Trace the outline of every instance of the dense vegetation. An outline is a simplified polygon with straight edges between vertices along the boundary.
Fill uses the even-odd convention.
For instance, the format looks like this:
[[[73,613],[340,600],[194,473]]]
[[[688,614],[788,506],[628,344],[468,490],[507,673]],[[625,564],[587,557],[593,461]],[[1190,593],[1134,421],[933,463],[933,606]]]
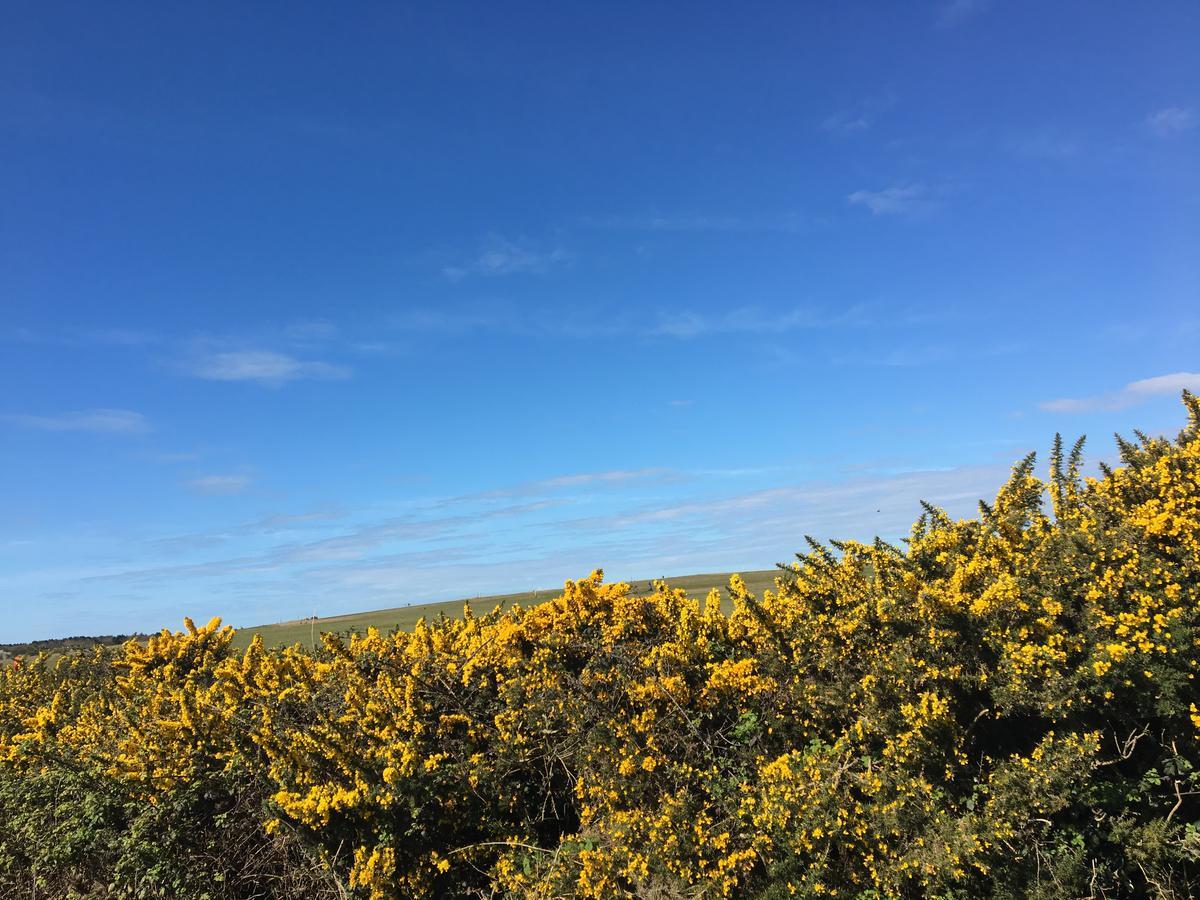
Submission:
[[[232,643],[234,649],[245,650],[255,635],[260,635],[266,648],[300,643],[311,646],[319,642],[323,633],[330,632],[348,639],[351,632],[364,633],[370,626],[386,632],[398,628],[411,630],[420,619],[428,621],[439,618],[443,614],[458,618],[467,607],[476,613],[491,611],[498,606],[506,609],[515,604],[529,606],[557,596],[558,590],[539,589],[520,593],[471,597],[354,613],[241,628],[236,631]],[[685,589],[690,596],[703,598],[712,588],[726,585],[731,573],[710,573],[679,576],[668,579],[672,587]],[[755,591],[773,587],[777,570],[742,572],[745,583]],[[655,592],[654,582],[630,582],[630,594],[645,595]]]
[[[761,897],[1185,897],[1200,889],[1200,715],[1196,676],[1200,615],[1200,401],[1185,395],[1191,423],[1177,441],[1146,437],[1120,445],[1122,465],[1093,480],[1079,477],[1080,453],[1056,443],[1044,483],[1027,458],[975,520],[955,521],[929,506],[904,546],[817,543],[757,599],[733,578],[731,612],[662,585],[647,598],[593,575],[534,608],[418,624],[414,631],[326,639],[321,650],[230,650],[231,633],[216,622],[127,644],[118,656],[99,651],[9,668],[0,674],[0,888],[23,897]]]
[[[0,644],[0,666],[16,658],[44,653],[55,654],[91,648],[95,646],[117,646],[136,639],[144,640],[147,636],[143,634],[124,634],[120,635],[74,636],[62,638],[38,640],[22,643]]]

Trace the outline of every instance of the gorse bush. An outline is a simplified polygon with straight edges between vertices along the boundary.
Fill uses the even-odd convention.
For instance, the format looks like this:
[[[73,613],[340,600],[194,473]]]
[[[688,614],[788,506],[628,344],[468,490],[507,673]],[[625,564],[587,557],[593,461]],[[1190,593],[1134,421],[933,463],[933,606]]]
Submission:
[[[1200,401],[1185,394],[1191,423],[1176,441],[1146,437],[1120,444],[1122,466],[1080,478],[1080,444],[1070,454],[1056,441],[1045,482],[1028,457],[976,519],[956,521],[928,506],[905,545],[816,542],[757,599],[734,577],[727,614],[715,594],[700,603],[664,584],[642,599],[594,574],[534,608],[420,623],[413,631],[326,639],[323,648],[230,651],[232,631],[218,622],[128,643],[121,651],[38,660],[0,673],[0,883],[7,897],[754,897],[1188,897],[1200,888],[1200,712],[1196,677],[1200,611]]]

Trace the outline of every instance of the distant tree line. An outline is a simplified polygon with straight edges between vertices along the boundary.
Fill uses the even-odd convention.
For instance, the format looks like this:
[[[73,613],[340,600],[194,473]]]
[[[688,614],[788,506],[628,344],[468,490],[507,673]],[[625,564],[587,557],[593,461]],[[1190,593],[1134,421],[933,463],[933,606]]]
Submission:
[[[40,653],[57,654],[78,650],[85,650],[97,646],[114,646],[122,644],[132,639],[144,640],[149,636],[143,633],[100,635],[88,636],[80,635],[54,639],[45,639],[19,643],[0,644],[0,659],[11,658],[22,656],[35,656]]]

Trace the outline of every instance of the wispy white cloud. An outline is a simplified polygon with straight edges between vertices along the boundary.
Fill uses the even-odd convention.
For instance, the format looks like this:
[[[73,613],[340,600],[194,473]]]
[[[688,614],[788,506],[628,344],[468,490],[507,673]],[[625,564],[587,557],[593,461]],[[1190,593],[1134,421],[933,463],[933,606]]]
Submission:
[[[858,306],[836,311],[826,311],[805,307],[796,307],[780,310],[770,310],[754,306],[744,306],[717,312],[686,310],[661,313],[657,322],[650,325],[647,332],[652,336],[689,339],[715,335],[744,333],[767,334],[801,330],[864,325],[868,321],[864,309]]]
[[[452,498],[441,505],[448,506],[474,502],[516,497],[548,495],[584,487],[622,488],[650,480],[670,480],[678,477],[678,473],[662,468],[651,468],[632,470],[614,470],[569,474],[525,482],[507,487],[492,489]]]
[[[940,28],[951,28],[962,24],[987,10],[991,5],[991,0],[950,0],[941,4],[937,12],[936,22]]]
[[[448,539],[469,540],[477,559],[486,548],[489,540],[487,523],[529,516],[562,505],[561,501],[550,499],[533,499],[528,502],[447,515],[429,515],[427,510],[354,524],[341,529],[335,534],[319,538],[278,543],[231,558],[216,558],[190,563],[128,567],[118,566],[83,576],[85,581],[120,581],[143,582],[167,578],[224,577],[237,573],[273,573],[288,567],[335,563],[348,564],[370,559],[378,560],[380,553],[395,553],[397,546],[439,545]],[[202,533],[177,538],[185,549],[194,549],[221,542],[205,539],[222,536],[218,533]],[[278,529],[263,528],[261,523],[252,523],[243,534],[271,534]],[[238,489],[223,490],[218,487],[205,493],[236,493]],[[241,476],[211,476],[215,479]]]
[[[287,354],[269,350],[233,350],[203,353],[184,365],[188,374],[201,379],[217,381],[247,381],[266,386],[277,387],[292,381],[304,379],[330,380],[348,378],[352,372],[346,367],[321,361],[299,359]]]
[[[830,537],[849,537],[868,540],[878,534],[892,536],[904,529],[918,511],[921,498],[957,511],[967,512],[977,500],[993,494],[1007,471],[1007,465],[987,465],[926,469],[911,469],[895,474],[836,482],[811,482],[662,505],[650,505],[609,516],[574,520],[573,527],[613,534],[632,527],[680,522],[702,530],[715,527],[729,534],[750,537],[767,523],[791,523],[781,533],[793,535],[808,533]]]
[[[672,339],[685,340],[724,334],[768,334],[809,329],[859,327],[873,323],[865,307],[855,306],[836,309],[804,306],[793,306],[773,309],[755,304],[716,310],[686,308],[615,314],[605,311],[566,317],[546,309],[518,308],[506,305],[452,309],[409,309],[392,316],[392,324],[398,330],[424,334],[458,336],[479,332],[504,333],[536,338],[574,339],[617,338]]]
[[[1076,398],[1061,398],[1040,403],[1039,408],[1047,412],[1074,413],[1101,410],[1119,410],[1142,403],[1156,396],[1177,395],[1185,389],[1200,393],[1200,373],[1177,372],[1131,382],[1118,390],[1107,394]]]
[[[711,490],[728,480],[723,471],[719,481],[705,481],[701,475],[644,490],[614,491],[587,503],[575,489],[579,482],[586,486],[640,482],[640,472],[616,470],[543,479],[543,490],[519,501],[494,505],[481,494],[479,503],[449,509],[443,501],[418,504],[402,514],[376,518],[351,513],[356,521],[326,522],[335,531],[320,534],[321,522],[283,522],[281,533],[296,539],[274,540],[276,522],[253,523],[249,534],[237,536],[238,556],[192,556],[217,544],[189,540],[181,547],[167,546],[169,553],[187,552],[191,560],[168,564],[143,556],[71,575],[72,583],[96,590],[152,590],[199,597],[215,612],[237,610],[241,625],[288,617],[319,608],[324,614],[396,605],[401,602],[544,587],[603,565],[612,576],[642,578],[689,571],[764,568],[791,556],[803,534],[871,539],[876,533],[892,539],[906,533],[920,497],[945,506],[953,514],[969,513],[978,498],[990,496],[1007,472],[1007,465],[909,471],[839,482],[804,482],[731,493]],[[250,539],[261,531],[266,539]]]
[[[896,97],[890,92],[886,93],[865,99],[853,105],[835,112],[825,118],[820,124],[821,130],[835,137],[846,138],[871,130],[878,115],[894,106]]]
[[[336,506],[302,513],[276,513],[264,515],[249,521],[205,531],[187,532],[141,540],[139,544],[170,554],[187,553],[218,546],[231,541],[247,542],[259,538],[275,539],[279,537],[327,527],[347,514]]]
[[[929,191],[925,185],[917,183],[887,187],[879,191],[859,190],[848,195],[847,199],[850,204],[863,206],[876,216],[885,215],[908,216],[927,211],[933,206]]]
[[[485,276],[499,276],[517,274],[544,274],[553,268],[566,263],[573,258],[564,248],[540,249],[524,238],[511,240],[498,235],[489,235],[478,255],[462,263],[443,267],[442,272],[449,281],[460,281],[472,275]]]
[[[622,483],[634,480],[661,476],[665,470],[649,468],[637,470],[615,470],[565,475],[548,478],[534,483],[537,487],[548,490],[555,490],[563,488],[570,488],[599,483]]]
[[[334,380],[349,378],[353,372],[347,366],[319,359],[303,358],[311,353],[325,354],[378,351],[383,349],[343,338],[337,325],[325,319],[310,319],[250,331],[240,334],[179,336],[115,327],[60,333],[38,333],[22,328],[6,333],[0,331],[0,340],[11,339],[26,343],[63,347],[106,347],[124,351],[149,350],[148,361],[157,357],[159,365],[175,372],[210,381],[240,381],[275,387],[298,380]]]
[[[207,495],[233,495],[241,493],[251,485],[252,480],[249,476],[242,474],[212,474],[189,480],[185,484],[188,489],[196,493]]]
[[[15,414],[0,416],[0,420],[17,426],[48,431],[74,431],[104,433],[142,433],[150,430],[150,423],[142,413],[121,409],[92,409],[48,415]]]
[[[1159,109],[1152,112],[1147,116],[1146,125],[1155,136],[1162,138],[1167,138],[1191,129],[1196,125],[1197,117],[1192,109],[1172,106]]]
[[[857,110],[844,110],[833,114],[822,121],[821,126],[822,130],[838,136],[848,136],[868,130],[871,126],[871,121],[865,114]]]

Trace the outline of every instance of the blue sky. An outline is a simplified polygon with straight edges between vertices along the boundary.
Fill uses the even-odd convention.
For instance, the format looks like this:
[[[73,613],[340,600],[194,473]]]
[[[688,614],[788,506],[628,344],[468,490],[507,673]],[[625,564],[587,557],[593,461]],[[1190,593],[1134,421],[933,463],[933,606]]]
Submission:
[[[1046,448],[1055,431],[1090,435],[1093,455],[1109,454],[1113,430],[1175,431],[1183,422],[1178,392],[1200,378],[1200,7],[1191,2],[1132,4],[958,0],[925,3],[751,4],[236,4],[8,4],[0,42],[0,640],[155,628],[218,613],[236,625],[552,585],[599,567],[623,578],[768,567],[802,547],[804,537],[901,537],[925,498],[967,515],[1025,451]]]

